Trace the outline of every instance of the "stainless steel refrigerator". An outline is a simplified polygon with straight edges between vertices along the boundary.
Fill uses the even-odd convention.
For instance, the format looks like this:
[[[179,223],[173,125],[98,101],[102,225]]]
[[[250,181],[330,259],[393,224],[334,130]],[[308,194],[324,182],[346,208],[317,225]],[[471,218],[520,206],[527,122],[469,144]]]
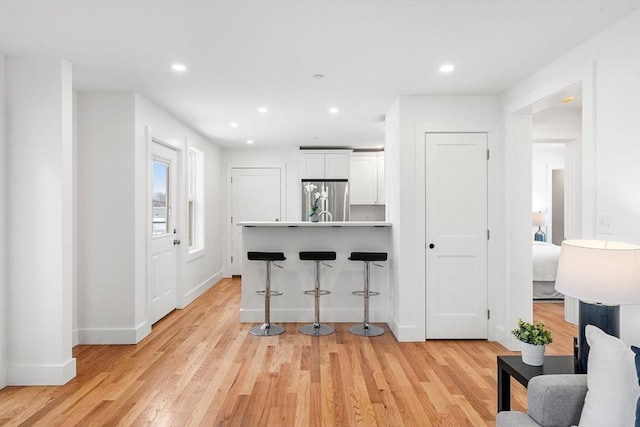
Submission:
[[[350,208],[349,201],[349,189],[348,180],[344,179],[340,180],[302,180],[301,191],[301,221],[349,221]]]

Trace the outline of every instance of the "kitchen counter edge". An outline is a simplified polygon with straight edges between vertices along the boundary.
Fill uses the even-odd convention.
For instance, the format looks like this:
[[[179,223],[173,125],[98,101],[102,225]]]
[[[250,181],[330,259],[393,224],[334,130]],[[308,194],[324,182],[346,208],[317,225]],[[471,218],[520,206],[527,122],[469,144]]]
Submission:
[[[238,226],[249,227],[390,227],[393,225],[389,222],[373,221],[343,221],[321,222],[295,221],[245,221],[237,223]]]

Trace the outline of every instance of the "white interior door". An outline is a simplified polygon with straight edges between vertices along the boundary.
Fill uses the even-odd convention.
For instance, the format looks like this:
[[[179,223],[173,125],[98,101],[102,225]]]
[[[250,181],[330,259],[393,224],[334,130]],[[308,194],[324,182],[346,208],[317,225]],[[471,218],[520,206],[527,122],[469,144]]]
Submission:
[[[280,221],[281,215],[281,168],[233,168],[231,184],[231,229],[232,239],[232,275],[239,275],[242,271],[242,227],[237,226],[237,222],[248,221]]]
[[[151,225],[149,274],[151,309],[151,322],[154,323],[176,308],[177,298],[177,228],[176,224],[177,192],[177,151],[152,141],[151,177],[152,175],[150,196],[151,212]]]
[[[464,339],[487,338],[487,135],[483,133],[436,134],[426,133],[426,140],[426,293],[426,339]]]

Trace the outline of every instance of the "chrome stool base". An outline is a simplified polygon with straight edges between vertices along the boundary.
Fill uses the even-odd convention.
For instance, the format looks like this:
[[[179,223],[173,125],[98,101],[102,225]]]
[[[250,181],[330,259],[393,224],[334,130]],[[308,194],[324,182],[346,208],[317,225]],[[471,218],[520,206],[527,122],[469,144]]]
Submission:
[[[283,261],[287,259],[282,252],[262,252],[248,251],[247,256],[248,260],[255,261],[265,261],[266,273],[265,290],[256,291],[257,295],[264,296],[264,313],[265,319],[262,325],[255,326],[250,329],[250,334],[257,336],[273,336],[281,334],[285,332],[285,328],[279,325],[271,324],[270,302],[271,296],[281,296],[282,292],[271,290],[271,266],[272,264],[279,268],[284,268],[274,262],[277,261]]]
[[[299,330],[302,334],[310,336],[325,336],[335,333],[335,328],[320,323],[320,308],[319,304],[321,296],[330,294],[330,291],[320,289],[320,262],[328,267],[332,268],[332,266],[324,263],[324,261],[331,261],[336,260],[336,252],[332,251],[302,251],[298,253],[301,261],[315,261],[315,274],[314,289],[302,292],[305,294],[314,296],[314,319],[313,323],[301,327]]]
[[[308,325],[302,326],[299,330],[302,334],[310,336],[324,336],[332,334],[336,331],[333,327],[322,324],[310,324]]]
[[[352,252],[349,261],[359,261],[364,262],[364,289],[352,292],[352,294],[363,297],[364,301],[364,320],[362,324],[356,325],[349,328],[349,332],[355,335],[366,337],[379,336],[384,334],[384,329],[369,323],[369,298],[381,294],[378,292],[370,290],[370,264],[383,267],[375,262],[386,261],[388,254],[385,252]]]
[[[250,334],[257,336],[272,336],[279,335],[285,332],[285,328],[283,326],[272,324],[268,324],[264,323],[264,324],[252,327],[250,330]]]
[[[366,325],[361,323],[360,325],[356,325],[349,328],[349,332],[355,335],[368,337],[373,336],[379,336],[384,334],[384,329],[380,327],[370,324]]]

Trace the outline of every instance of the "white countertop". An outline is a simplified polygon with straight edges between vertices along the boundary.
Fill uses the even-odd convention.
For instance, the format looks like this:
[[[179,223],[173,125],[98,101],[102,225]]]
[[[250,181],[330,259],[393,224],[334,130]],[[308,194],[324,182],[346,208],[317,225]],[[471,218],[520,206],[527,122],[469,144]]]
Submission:
[[[245,222],[240,222],[236,225],[247,227],[391,227],[392,224],[388,222],[374,221],[342,221],[320,222],[298,221],[243,221]]]

